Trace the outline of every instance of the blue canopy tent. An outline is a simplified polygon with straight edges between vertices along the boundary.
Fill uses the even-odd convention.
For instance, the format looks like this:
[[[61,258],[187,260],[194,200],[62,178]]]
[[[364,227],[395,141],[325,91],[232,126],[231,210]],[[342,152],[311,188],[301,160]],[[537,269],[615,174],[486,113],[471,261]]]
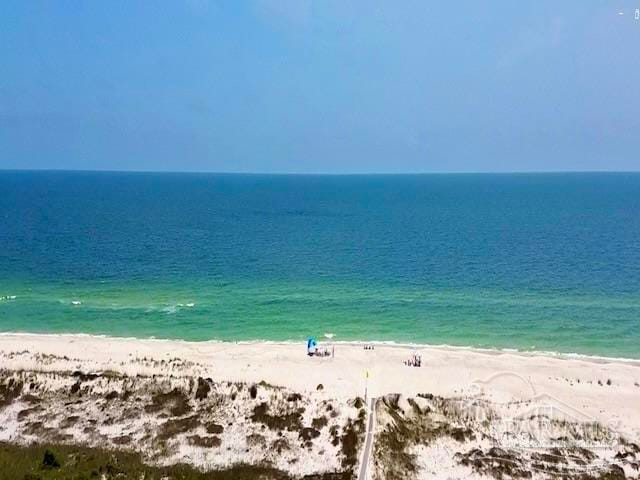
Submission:
[[[309,337],[307,341],[307,353],[308,355],[312,355],[316,353],[317,343],[315,338],[311,337]]]

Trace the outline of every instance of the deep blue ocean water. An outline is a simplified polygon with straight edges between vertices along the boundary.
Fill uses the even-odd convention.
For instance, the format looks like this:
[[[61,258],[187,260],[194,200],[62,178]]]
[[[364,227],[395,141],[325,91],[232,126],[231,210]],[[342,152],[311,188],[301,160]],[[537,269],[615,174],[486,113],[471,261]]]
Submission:
[[[299,340],[331,330],[339,340],[377,340],[567,352],[640,358],[640,174],[620,173],[304,176],[0,171],[0,331],[78,332],[124,336],[235,340]]]

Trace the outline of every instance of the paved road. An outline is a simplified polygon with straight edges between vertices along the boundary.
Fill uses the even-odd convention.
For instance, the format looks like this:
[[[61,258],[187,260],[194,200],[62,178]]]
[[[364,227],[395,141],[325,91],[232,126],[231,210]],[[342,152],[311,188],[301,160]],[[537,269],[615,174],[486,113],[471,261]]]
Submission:
[[[367,468],[369,461],[374,431],[373,425],[374,417],[374,412],[375,398],[371,398],[370,401],[369,415],[368,417],[365,441],[361,464],[359,471],[358,480],[367,480]]]

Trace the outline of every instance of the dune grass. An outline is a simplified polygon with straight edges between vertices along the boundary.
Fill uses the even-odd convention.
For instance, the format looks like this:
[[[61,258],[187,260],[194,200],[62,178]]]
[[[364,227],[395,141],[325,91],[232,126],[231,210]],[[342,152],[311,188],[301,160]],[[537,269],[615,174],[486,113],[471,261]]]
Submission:
[[[0,442],[0,480],[59,480],[120,479],[132,479],[159,480],[164,478],[174,480],[220,480],[243,479],[289,480],[290,478],[286,473],[266,467],[250,466],[235,466],[225,471],[202,472],[186,465],[176,465],[165,467],[155,467],[144,464],[139,455],[127,452],[66,445],[42,445],[22,446]]]

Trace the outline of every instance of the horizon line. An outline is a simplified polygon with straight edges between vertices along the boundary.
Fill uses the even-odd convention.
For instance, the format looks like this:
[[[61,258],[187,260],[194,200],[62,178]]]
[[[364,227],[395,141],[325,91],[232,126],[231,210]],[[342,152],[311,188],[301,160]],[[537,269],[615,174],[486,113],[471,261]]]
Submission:
[[[220,171],[210,170],[129,170],[107,169],[87,169],[45,168],[41,169],[19,168],[0,168],[0,173],[11,172],[28,172],[32,173],[40,172],[81,173],[120,173],[143,174],[184,174],[217,175],[276,176],[406,176],[429,175],[485,175],[532,174],[592,174],[599,173],[622,174],[640,174],[640,170],[507,170],[485,171],[438,171],[374,172],[301,172],[289,171],[267,172]]]

